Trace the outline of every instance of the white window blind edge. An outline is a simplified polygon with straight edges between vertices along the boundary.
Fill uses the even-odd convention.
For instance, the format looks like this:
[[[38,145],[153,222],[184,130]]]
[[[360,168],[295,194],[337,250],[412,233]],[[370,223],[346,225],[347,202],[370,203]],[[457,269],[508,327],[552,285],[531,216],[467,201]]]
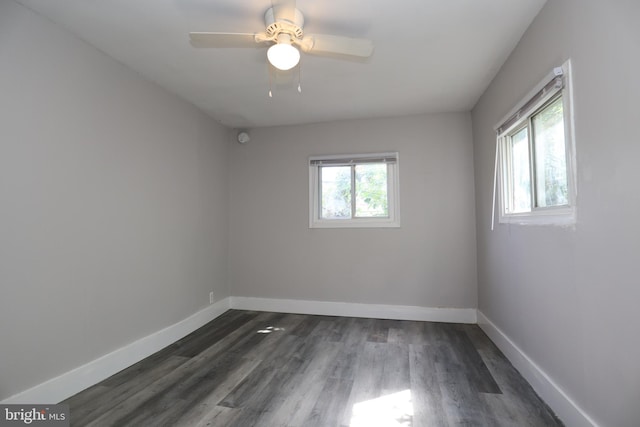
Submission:
[[[375,163],[379,162],[384,163],[396,163],[398,160],[398,152],[384,152],[382,153],[350,154],[340,155],[310,156],[309,159],[309,164],[312,166],[325,165],[345,165],[363,163]]]
[[[552,81],[559,77],[556,72],[556,68],[561,68],[563,72],[562,78],[570,74],[570,59],[563,63],[561,67],[557,67],[553,69],[531,90],[517,103],[515,107],[510,110],[494,127],[494,130],[498,135],[502,135],[512,129],[514,124],[509,127],[504,129],[500,132],[500,128],[514,116],[546,86]],[[556,91],[547,93],[547,95],[538,103],[538,106],[545,102],[561,90],[563,89],[561,88]]]

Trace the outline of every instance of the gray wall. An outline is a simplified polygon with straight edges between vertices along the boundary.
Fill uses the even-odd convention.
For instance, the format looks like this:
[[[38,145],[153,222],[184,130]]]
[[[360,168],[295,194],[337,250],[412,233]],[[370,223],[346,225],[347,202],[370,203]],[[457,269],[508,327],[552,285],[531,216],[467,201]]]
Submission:
[[[395,118],[346,121],[297,126],[253,129],[251,142],[244,145],[235,144],[231,150],[231,202],[230,273],[234,295],[256,297],[440,307],[476,308],[476,269],[473,170],[470,114],[444,114]],[[398,150],[400,158],[401,229],[308,229],[308,156],[313,155],[373,152]]]
[[[227,148],[232,134],[198,111],[13,1],[0,1],[0,400],[29,388],[185,318],[208,305],[210,290],[220,298],[227,297],[228,189]]]
[[[613,1],[549,0],[472,113],[476,179],[479,288],[479,310],[500,328],[580,406],[600,424],[611,427],[638,426],[640,418],[640,334],[638,330],[640,323],[640,227],[639,222],[640,142],[636,125],[640,114],[640,4],[636,1]],[[552,67],[557,66],[570,57],[573,67],[578,180],[578,222],[574,229],[533,226],[499,225],[494,232],[489,231],[495,146],[493,127]]]

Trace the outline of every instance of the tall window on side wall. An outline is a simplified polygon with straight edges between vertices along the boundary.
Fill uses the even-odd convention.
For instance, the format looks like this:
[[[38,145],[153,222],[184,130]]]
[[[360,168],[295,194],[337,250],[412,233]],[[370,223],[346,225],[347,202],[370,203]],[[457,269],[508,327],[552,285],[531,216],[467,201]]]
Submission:
[[[570,224],[575,222],[575,201],[576,197],[575,172],[575,146],[573,138],[573,126],[571,106],[571,75],[570,62],[556,68],[497,126],[496,178],[499,185],[500,203],[499,220],[504,223],[541,224]]]
[[[310,228],[371,227],[400,227],[399,204],[398,175],[398,152],[383,153],[343,155],[312,156],[309,160],[309,194]]]

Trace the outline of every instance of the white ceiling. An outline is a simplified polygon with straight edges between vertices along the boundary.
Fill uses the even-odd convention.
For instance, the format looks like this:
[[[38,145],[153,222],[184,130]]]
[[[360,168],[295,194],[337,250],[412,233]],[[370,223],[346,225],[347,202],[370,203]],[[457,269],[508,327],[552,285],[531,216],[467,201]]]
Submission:
[[[195,49],[189,44],[188,31],[259,32],[264,30],[263,14],[271,6],[269,0],[17,0],[22,4],[46,16],[104,52],[172,92],[191,102],[225,125],[240,128],[317,122],[343,119],[439,112],[470,111],[546,0],[328,0],[322,1],[298,0],[297,7],[305,16],[305,32],[372,39],[376,47],[373,56],[364,62],[348,61],[302,54],[302,93],[297,93],[298,72],[281,72],[273,79],[273,98],[268,97],[269,77],[265,48],[233,49]]]

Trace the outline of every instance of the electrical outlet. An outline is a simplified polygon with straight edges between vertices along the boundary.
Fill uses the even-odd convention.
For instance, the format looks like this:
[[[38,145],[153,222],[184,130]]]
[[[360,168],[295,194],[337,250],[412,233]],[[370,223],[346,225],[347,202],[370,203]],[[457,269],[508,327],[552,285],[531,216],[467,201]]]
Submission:
[[[213,292],[210,292],[209,296],[210,304],[213,304],[214,302],[214,296]]]

